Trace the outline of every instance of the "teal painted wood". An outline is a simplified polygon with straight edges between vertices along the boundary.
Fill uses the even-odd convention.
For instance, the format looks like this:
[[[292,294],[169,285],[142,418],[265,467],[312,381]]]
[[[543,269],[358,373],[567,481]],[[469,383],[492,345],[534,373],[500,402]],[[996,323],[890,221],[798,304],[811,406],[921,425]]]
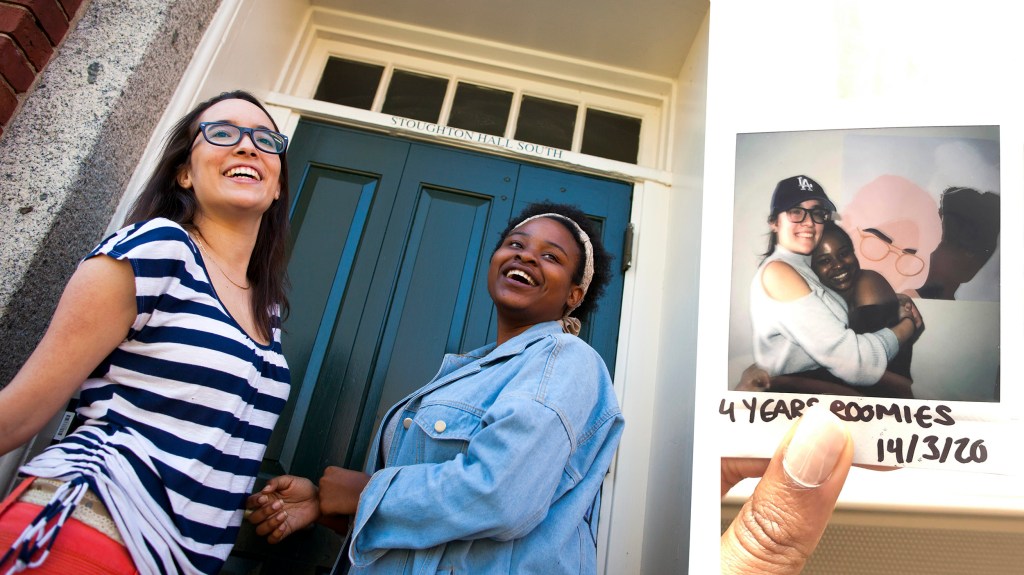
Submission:
[[[362,465],[377,425],[388,407],[430,379],[434,374],[444,353],[464,350],[452,346],[452,342],[463,342],[466,329],[490,314],[491,305],[486,289],[486,267],[480,275],[480,259],[489,259],[488,237],[507,223],[517,165],[509,161],[424,145],[413,145],[402,179],[389,232],[402,263],[396,278],[383,278],[380,291],[393,290],[360,416],[346,462],[351,468]],[[338,422],[339,438],[346,432],[346,422]]]
[[[584,323],[584,334],[613,370],[622,292],[622,235],[629,218],[631,185],[429,144],[411,142],[313,122],[301,121],[290,153],[292,174],[303,174],[298,183],[292,222],[295,245],[290,266],[293,313],[286,324],[285,347],[296,383],[286,416],[268,453],[284,470],[317,479],[325,465],[361,468],[373,433],[387,407],[431,378],[443,354],[470,350],[493,339],[496,330],[493,307],[485,282],[490,256],[509,218],[529,203],[543,199],[577,204],[600,223],[606,246],[615,256],[613,279],[596,313]]]
[[[323,468],[323,451],[328,443],[330,428],[346,385],[336,357],[348,355],[357,342],[358,329],[369,295],[371,281],[409,147],[409,143],[370,134],[354,140],[346,135],[348,131],[334,126],[302,121],[298,127],[290,153],[290,171],[302,177],[293,179],[293,250],[289,265],[292,311],[285,324],[284,347],[293,375],[293,388],[288,408],[278,424],[267,459],[278,459],[280,469],[317,479]]]
[[[310,182],[314,190],[301,195],[303,213],[294,214],[292,220],[296,225],[295,252],[302,255],[292,259],[289,268],[290,276],[303,278],[293,289],[292,295],[299,303],[296,307],[297,314],[289,318],[289,343],[302,356],[309,349],[307,364],[298,366],[295,379],[299,384],[292,421],[305,421],[330,340],[346,294],[361,236],[365,232],[370,206],[378,188],[377,179],[341,172],[333,174],[338,179],[328,182],[348,184],[341,186],[320,186],[320,174],[325,168],[314,167],[310,171],[317,180]],[[289,431],[282,448],[281,464],[286,468],[291,468],[302,428],[294,426]],[[331,269],[329,261],[337,260],[327,294],[315,293],[327,285],[327,276]],[[309,334],[314,336],[303,341],[298,337]],[[350,218],[337,218],[337,214],[344,214]],[[324,306],[315,305],[323,299]]]

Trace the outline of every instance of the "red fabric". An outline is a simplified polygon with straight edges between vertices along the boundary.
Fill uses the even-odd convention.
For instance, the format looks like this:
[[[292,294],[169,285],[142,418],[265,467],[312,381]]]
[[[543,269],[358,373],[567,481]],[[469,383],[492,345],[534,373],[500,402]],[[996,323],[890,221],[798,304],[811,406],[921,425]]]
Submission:
[[[132,575],[139,574],[126,548],[107,536],[73,518],[69,518],[60,530],[45,562],[37,568],[25,572],[32,575]],[[0,558],[6,552],[28,524],[34,520],[41,510],[42,506],[16,501],[33,480],[29,478],[21,483],[0,505]],[[6,564],[0,565],[0,571],[6,570],[14,563],[11,559]]]

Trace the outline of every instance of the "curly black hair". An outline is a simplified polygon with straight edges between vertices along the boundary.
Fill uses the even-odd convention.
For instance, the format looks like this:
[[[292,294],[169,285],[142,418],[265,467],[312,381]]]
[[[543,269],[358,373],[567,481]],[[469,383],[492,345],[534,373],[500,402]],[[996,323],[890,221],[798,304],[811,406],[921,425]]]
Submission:
[[[581,305],[568,315],[580,318],[597,309],[599,300],[611,278],[610,265],[612,257],[604,248],[597,225],[585,213],[575,206],[544,201],[530,204],[519,214],[510,220],[508,225],[501,233],[495,251],[501,246],[510,232],[522,221],[533,216],[548,213],[555,213],[566,217],[576,222],[589,237],[593,248],[594,266],[593,278]],[[582,281],[585,265],[584,256],[584,247],[575,230],[569,223],[558,218],[550,218],[565,227],[575,239],[581,255],[572,280],[577,285]]]

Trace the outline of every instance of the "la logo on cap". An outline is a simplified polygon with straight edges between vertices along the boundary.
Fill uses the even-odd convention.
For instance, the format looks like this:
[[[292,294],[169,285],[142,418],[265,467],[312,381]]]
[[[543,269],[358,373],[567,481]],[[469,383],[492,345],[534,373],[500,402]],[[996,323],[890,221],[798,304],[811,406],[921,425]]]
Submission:
[[[803,191],[814,191],[814,185],[806,178],[802,176],[798,176],[797,179],[799,187]]]

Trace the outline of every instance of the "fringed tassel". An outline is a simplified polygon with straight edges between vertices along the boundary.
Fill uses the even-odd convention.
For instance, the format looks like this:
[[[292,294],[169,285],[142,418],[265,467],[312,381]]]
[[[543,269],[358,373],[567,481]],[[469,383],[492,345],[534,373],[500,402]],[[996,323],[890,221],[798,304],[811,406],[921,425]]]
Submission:
[[[26,528],[0,560],[0,567],[6,564],[11,557],[16,557],[15,562],[4,574],[12,575],[40,565],[45,561],[55,541],[59,531],[86,493],[89,487],[85,478],[80,476],[61,485],[55,492],[52,499]]]

